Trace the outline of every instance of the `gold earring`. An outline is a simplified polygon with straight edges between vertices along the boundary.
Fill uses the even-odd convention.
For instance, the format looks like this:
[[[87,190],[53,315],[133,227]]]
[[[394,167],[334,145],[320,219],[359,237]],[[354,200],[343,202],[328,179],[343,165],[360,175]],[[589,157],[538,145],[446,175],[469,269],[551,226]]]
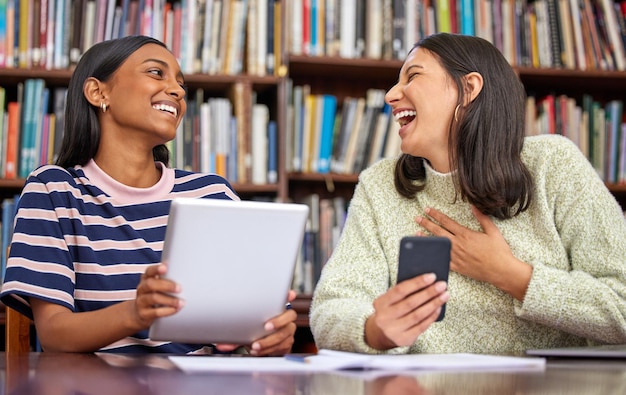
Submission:
[[[454,114],[455,123],[456,122],[458,122],[458,113],[460,106],[460,104],[458,104],[455,109]]]
[[[107,110],[107,106],[105,102],[101,102],[100,104],[100,108],[103,113],[105,113]]]

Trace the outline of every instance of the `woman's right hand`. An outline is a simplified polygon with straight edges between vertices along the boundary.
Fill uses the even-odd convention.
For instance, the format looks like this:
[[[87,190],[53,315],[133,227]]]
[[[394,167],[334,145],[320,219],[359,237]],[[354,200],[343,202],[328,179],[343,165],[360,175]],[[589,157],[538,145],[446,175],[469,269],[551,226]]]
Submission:
[[[410,346],[437,318],[443,305],[449,298],[446,282],[442,281],[435,282],[435,274],[428,273],[402,282],[391,288],[385,293],[374,300],[373,305],[375,311],[367,320],[365,326],[365,340],[370,347],[379,350],[386,350],[400,346]]]
[[[162,277],[167,271],[167,267],[163,264],[149,266],[141,278],[140,282],[137,287],[136,297],[134,305],[135,307],[136,318],[143,328],[149,327],[156,318],[168,316],[172,315],[179,311],[184,305],[184,300],[171,295],[181,292],[180,286],[171,280]]]

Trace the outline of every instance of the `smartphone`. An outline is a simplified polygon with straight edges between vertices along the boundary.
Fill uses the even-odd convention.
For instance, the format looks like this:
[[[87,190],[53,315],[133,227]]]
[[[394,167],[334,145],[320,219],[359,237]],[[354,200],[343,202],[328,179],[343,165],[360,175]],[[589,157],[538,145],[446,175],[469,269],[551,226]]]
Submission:
[[[451,243],[449,239],[445,237],[429,237],[408,236],[401,238],[400,245],[397,283],[425,273],[435,273],[436,277],[436,281],[448,281],[449,268],[450,264]],[[445,303],[437,320],[440,321],[444,318],[445,312]]]

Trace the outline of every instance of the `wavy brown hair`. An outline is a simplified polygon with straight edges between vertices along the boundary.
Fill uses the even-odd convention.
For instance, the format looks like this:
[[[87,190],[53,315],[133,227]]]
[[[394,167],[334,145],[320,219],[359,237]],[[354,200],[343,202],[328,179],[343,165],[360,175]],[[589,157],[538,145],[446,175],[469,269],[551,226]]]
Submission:
[[[432,53],[457,87],[459,110],[449,128],[450,169],[457,169],[454,178],[460,198],[475,206],[483,213],[499,219],[509,219],[526,210],[531,202],[533,178],[520,158],[524,140],[524,114],[526,94],[523,86],[517,75],[498,49],[482,38],[445,33],[439,33],[424,38],[413,47],[412,51],[419,47]],[[403,196],[412,200],[424,187],[425,177],[424,158],[402,154],[396,163],[394,179],[396,189]],[[477,72],[483,76],[483,88],[473,101],[463,107],[465,101],[464,76],[472,72]]]

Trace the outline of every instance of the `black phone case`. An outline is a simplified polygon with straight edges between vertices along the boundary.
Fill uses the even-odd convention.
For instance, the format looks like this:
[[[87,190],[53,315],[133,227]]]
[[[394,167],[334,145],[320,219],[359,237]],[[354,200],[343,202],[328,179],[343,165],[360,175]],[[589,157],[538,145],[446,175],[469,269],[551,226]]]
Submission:
[[[408,236],[401,239],[399,257],[398,276],[397,281],[400,282],[425,273],[435,273],[437,281],[448,281],[449,268],[450,264],[451,243],[449,239],[444,237],[426,237]],[[445,303],[437,320],[440,321],[444,318],[445,312]]]

